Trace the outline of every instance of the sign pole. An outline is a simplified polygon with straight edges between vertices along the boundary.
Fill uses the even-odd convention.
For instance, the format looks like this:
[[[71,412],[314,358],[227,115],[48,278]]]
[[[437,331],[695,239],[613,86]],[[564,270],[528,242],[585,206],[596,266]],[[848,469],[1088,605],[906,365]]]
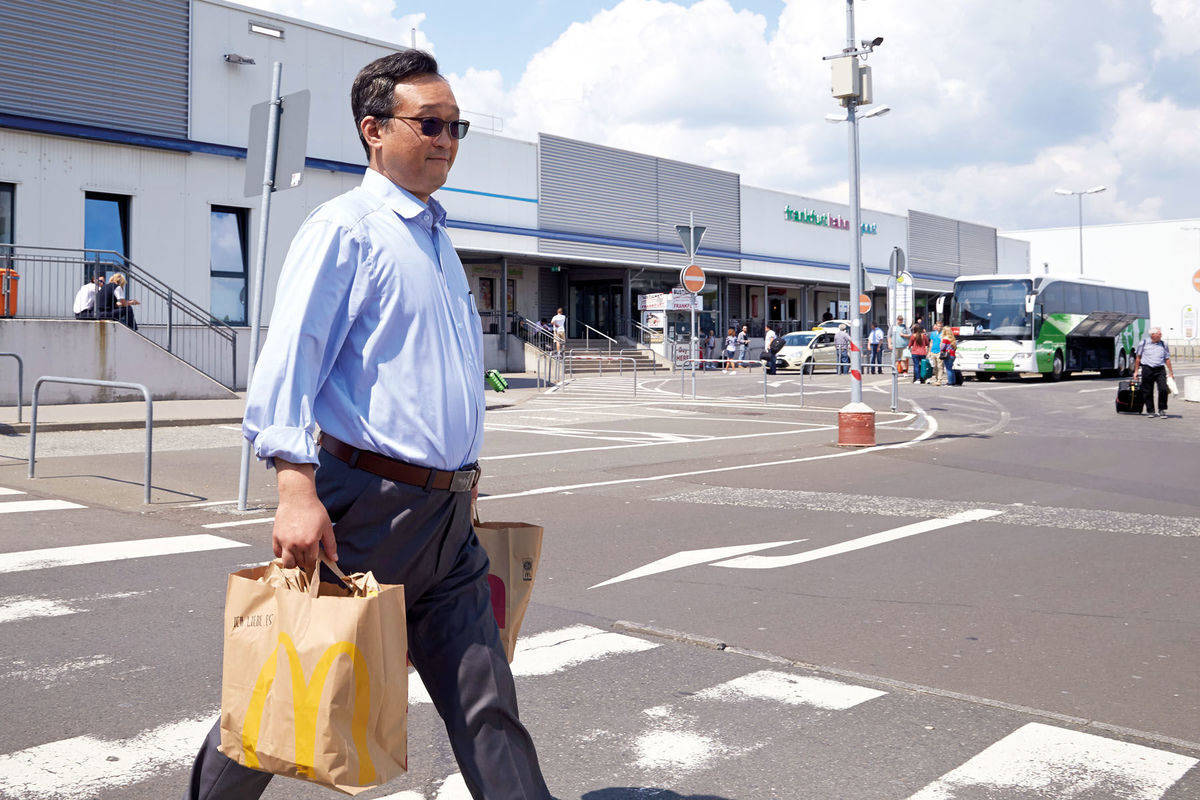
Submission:
[[[264,166],[256,261],[251,294],[250,346],[248,355],[247,388],[249,390],[260,345],[262,300],[270,206],[275,174],[281,102],[280,96],[282,63],[274,61],[266,144],[266,156]],[[247,510],[247,501],[251,446],[249,440],[243,438],[239,479],[238,511]]]

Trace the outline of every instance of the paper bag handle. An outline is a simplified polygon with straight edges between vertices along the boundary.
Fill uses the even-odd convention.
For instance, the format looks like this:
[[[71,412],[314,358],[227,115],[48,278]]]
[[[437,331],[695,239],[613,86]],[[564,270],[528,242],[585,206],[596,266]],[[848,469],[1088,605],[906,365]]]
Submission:
[[[321,564],[325,564],[340,582],[356,596],[364,594],[364,590],[353,581],[321,550],[318,563],[314,568],[308,583],[308,593],[312,596],[317,596],[319,589],[320,577],[319,572]]]

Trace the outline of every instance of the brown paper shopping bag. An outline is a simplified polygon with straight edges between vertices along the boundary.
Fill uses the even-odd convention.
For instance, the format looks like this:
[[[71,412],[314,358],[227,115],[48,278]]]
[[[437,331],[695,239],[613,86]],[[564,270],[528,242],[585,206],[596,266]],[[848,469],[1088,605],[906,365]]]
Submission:
[[[493,609],[509,662],[513,660],[518,633],[530,599],[542,547],[543,527],[517,522],[480,522],[476,512],[474,519],[474,529],[477,537],[489,556],[490,568],[488,577]]]
[[[225,615],[220,751],[244,766],[315,782],[352,795],[396,777],[407,769],[407,642],[403,586],[378,585],[371,573],[347,577],[326,561],[346,586],[319,582],[317,573],[285,568],[278,561],[231,574],[228,580]]]

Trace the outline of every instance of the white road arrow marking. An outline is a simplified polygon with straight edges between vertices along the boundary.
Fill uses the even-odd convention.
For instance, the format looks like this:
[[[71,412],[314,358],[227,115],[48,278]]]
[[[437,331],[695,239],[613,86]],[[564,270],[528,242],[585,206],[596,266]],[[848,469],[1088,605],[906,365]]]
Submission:
[[[683,551],[655,561],[588,588],[597,588],[620,582],[687,567],[782,546],[807,541],[806,539],[769,542],[758,544],[732,546]]]
[[[716,563],[712,566],[742,569],[770,569],[791,566],[853,551],[966,522],[976,521],[999,515],[1003,511],[984,509],[971,509],[945,518],[929,520],[917,523],[797,554],[784,556],[743,556]]]

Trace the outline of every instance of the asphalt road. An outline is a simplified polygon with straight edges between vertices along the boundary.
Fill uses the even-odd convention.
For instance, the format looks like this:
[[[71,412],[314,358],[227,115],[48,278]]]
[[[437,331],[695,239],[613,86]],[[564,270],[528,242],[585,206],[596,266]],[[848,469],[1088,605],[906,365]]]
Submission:
[[[644,375],[635,399],[630,376],[593,378],[488,415],[480,512],[485,519],[518,519],[545,525],[547,541],[515,668],[522,707],[555,796],[585,800],[864,799],[1200,798],[1200,591],[1194,576],[1200,557],[1200,406],[1176,402],[1167,421],[1113,414],[1114,381],[1082,376],[1059,383],[996,381],[953,388],[903,384],[899,412],[887,412],[889,379],[869,377],[866,398],[878,410],[878,446],[864,451],[835,448],[836,409],[848,399],[843,377],[801,377],[794,373],[773,377],[765,405],[759,376],[701,375],[694,402],[676,379]],[[39,434],[38,479],[25,479],[25,438],[0,439],[0,543],[0,644],[10,656],[0,673],[7,711],[0,733],[0,797],[66,800],[177,797],[192,753],[217,711],[220,686],[220,611],[227,572],[268,558],[273,474],[254,469],[251,513],[235,512],[238,435],[229,425],[156,430],[153,505],[141,506],[141,435],[135,431]],[[399,800],[453,800],[466,796],[439,722],[417,686],[411,691],[410,774],[363,796]],[[269,798],[317,798],[328,792],[281,778],[267,792]]]

